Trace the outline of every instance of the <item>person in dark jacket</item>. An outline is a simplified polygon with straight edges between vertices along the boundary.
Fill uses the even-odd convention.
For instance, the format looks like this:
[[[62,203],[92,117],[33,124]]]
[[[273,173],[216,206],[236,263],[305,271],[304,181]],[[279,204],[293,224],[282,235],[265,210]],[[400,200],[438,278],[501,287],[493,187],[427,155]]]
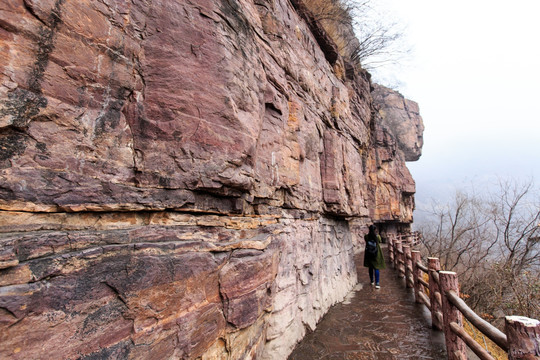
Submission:
[[[376,232],[376,228],[373,224],[369,226],[369,232],[364,237],[366,245],[364,260],[364,266],[369,268],[369,273],[371,285],[375,285],[375,289],[380,289],[379,276],[379,270],[387,268],[386,266],[381,247],[380,246],[381,240],[380,236]],[[373,242],[376,244],[376,251],[371,251],[370,247]]]

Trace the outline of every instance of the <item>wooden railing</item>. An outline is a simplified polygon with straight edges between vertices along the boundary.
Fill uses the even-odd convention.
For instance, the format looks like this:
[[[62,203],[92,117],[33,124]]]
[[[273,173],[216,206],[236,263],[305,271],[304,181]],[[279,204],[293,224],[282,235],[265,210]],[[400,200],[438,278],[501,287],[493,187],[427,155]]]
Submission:
[[[422,303],[431,311],[432,328],[444,331],[448,360],[467,359],[466,345],[482,360],[494,360],[490,353],[473,339],[463,328],[463,316],[483,334],[508,353],[508,360],[518,360],[540,359],[540,321],[524,317],[510,316],[505,317],[505,334],[476,314],[459,296],[459,286],[457,273],[448,271],[441,271],[439,258],[428,257],[428,265],[423,265],[420,252],[410,249],[421,236],[417,234],[405,234],[400,236],[391,234],[387,238],[390,262],[398,272],[398,276],[404,278],[407,288],[414,288],[415,299],[417,303]],[[424,274],[428,274],[426,282]]]

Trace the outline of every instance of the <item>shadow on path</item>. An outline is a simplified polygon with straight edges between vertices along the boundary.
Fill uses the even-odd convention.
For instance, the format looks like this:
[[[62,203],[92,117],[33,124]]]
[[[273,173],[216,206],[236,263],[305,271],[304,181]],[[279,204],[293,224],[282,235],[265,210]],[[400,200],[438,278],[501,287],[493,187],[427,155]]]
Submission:
[[[363,252],[355,257],[358,274],[359,283],[343,302],[332,307],[319,323],[315,331],[307,335],[296,347],[288,360],[343,359],[380,360],[423,359],[437,360],[446,358],[443,332],[432,331],[429,311],[421,305],[414,302],[414,296],[411,289],[406,289],[404,279],[399,279],[395,270],[391,268],[386,257],[388,268],[381,271],[381,289],[377,290],[370,285],[367,268],[363,268]]]

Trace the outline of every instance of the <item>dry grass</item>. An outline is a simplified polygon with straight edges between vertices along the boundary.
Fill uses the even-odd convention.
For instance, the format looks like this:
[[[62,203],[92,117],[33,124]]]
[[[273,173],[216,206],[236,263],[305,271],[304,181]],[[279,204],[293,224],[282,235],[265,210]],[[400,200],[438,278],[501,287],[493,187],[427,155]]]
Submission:
[[[486,349],[491,355],[494,359],[499,360],[507,360],[508,358],[507,353],[488,338],[484,335],[477,329],[468,321],[465,318],[463,322],[465,331],[478,343]]]
[[[426,273],[422,273],[422,277],[425,282],[429,283],[429,275]],[[429,288],[422,286],[422,288],[427,296],[428,296],[429,298],[430,294]]]

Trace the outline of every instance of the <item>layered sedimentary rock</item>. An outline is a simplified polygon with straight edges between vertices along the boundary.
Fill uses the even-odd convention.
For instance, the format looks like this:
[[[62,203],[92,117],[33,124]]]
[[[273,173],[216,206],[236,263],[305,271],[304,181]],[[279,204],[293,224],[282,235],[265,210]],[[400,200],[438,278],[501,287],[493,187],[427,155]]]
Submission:
[[[422,153],[424,124],[419,112],[419,107],[417,103],[406,98],[398,92],[378,84],[373,84],[374,90],[372,94],[374,101],[378,106],[378,114],[380,117],[380,124],[391,132],[393,136],[397,141],[398,147],[404,156],[406,161],[415,161],[419,159]]]
[[[414,185],[395,134],[382,124],[372,102],[369,75],[340,58],[327,34],[311,20],[299,1],[271,0],[140,1],[8,0],[0,4],[0,270],[0,358],[96,359],[202,358],[206,359],[285,358],[307,329],[311,329],[330,306],[344,297],[357,281],[352,256],[366,223],[409,223],[412,219]]]

